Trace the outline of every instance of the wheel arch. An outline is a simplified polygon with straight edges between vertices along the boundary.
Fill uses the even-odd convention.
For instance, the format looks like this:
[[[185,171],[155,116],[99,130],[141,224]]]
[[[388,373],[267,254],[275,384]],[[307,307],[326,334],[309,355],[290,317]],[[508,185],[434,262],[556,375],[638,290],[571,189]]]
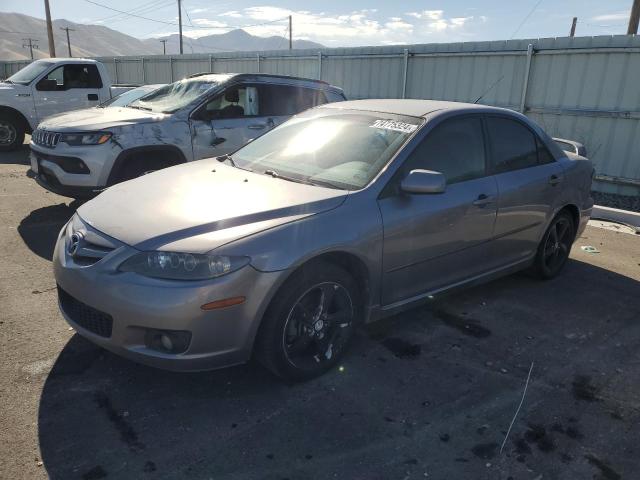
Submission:
[[[556,216],[560,213],[564,211],[568,212],[572,219],[574,227],[574,234],[578,234],[577,233],[580,223],[580,211],[578,207],[574,204],[567,204],[560,209],[556,215]]]
[[[175,160],[175,165],[187,162],[187,159],[181,149],[174,145],[149,145],[145,146],[139,146],[127,149],[122,151],[115,160],[107,181],[107,186],[110,186],[118,182],[122,174],[126,162],[133,157],[142,158],[149,155],[158,154],[164,155]]]
[[[23,113],[16,109],[10,106],[0,105],[0,114],[6,114],[14,117],[18,119],[22,124],[27,134],[31,134],[33,130],[28,120]]]

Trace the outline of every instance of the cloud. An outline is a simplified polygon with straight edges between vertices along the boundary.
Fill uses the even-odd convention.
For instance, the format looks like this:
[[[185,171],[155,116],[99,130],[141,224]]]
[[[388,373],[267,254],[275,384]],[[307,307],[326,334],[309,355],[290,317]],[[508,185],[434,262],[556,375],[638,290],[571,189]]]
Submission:
[[[227,11],[210,17],[217,19],[198,18],[193,20],[195,26],[212,28],[185,29],[185,35],[194,38],[212,34],[219,34],[240,27],[253,35],[264,36],[285,36],[287,28],[289,14],[293,17],[293,36],[297,39],[308,39],[329,46],[385,45],[443,41],[454,41],[461,38],[468,39],[470,35],[468,31],[475,17],[448,17],[444,10],[425,10],[387,17],[378,13],[376,9],[362,9],[333,14],[303,10],[295,10],[269,5],[262,5]],[[476,23],[483,22],[487,19],[477,19]]]
[[[604,14],[592,17],[593,21],[601,22],[602,21],[606,22],[611,21],[624,21],[628,20],[629,16],[629,12],[621,12],[617,13]]]

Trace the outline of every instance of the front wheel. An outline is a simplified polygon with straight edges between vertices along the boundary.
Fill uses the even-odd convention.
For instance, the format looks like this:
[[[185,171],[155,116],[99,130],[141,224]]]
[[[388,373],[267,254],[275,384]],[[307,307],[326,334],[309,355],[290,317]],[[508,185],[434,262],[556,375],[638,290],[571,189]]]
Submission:
[[[561,211],[554,219],[545,233],[539,246],[533,267],[535,271],[540,278],[549,279],[558,275],[566,263],[575,237],[575,229],[571,215],[565,211]]]
[[[20,121],[13,116],[5,114],[0,114],[0,151],[11,151],[16,149],[24,143],[25,133],[24,127]]]
[[[257,339],[256,354],[261,363],[275,374],[287,380],[298,381],[309,379],[324,373],[336,364],[346,349],[353,334],[354,327],[361,308],[358,290],[352,277],[336,264],[316,264],[311,268],[304,268],[292,276],[277,293],[266,313]]]

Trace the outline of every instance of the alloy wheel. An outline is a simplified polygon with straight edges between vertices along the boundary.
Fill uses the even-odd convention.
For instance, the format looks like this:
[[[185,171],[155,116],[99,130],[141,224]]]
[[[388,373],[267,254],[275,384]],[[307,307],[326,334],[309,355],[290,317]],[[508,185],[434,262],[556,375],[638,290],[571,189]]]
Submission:
[[[12,124],[5,122],[0,122],[0,144],[6,145],[10,145],[14,143],[17,136],[17,132],[15,128]]]
[[[573,231],[570,219],[560,216],[550,228],[545,241],[543,253],[543,260],[545,268],[550,272],[554,272],[562,266],[568,257],[572,242]]]
[[[286,359],[295,367],[306,371],[315,370],[321,368],[342,352],[350,336],[350,331],[353,327],[354,311],[352,299],[347,289],[338,283],[332,282],[325,282],[313,286],[300,296],[291,309],[286,320],[282,340]]]

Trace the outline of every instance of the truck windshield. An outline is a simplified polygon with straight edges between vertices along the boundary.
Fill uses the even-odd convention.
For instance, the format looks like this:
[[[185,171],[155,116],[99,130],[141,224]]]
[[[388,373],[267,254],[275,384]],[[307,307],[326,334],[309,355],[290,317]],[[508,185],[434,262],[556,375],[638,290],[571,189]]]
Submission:
[[[8,82],[13,83],[27,85],[47,69],[54,64],[53,62],[43,61],[38,60],[28,65],[7,79]]]
[[[154,92],[142,98],[131,103],[129,107],[152,111],[158,113],[172,113],[184,107],[202,95],[210,89],[218,85],[218,83],[213,81],[194,78],[195,79],[184,79],[160,88]]]
[[[401,148],[407,140],[422,124],[422,118],[353,110],[340,110],[329,108],[319,108],[298,116],[253,141],[233,154],[233,163],[238,167],[290,180],[347,190],[361,189],[371,181]]]

